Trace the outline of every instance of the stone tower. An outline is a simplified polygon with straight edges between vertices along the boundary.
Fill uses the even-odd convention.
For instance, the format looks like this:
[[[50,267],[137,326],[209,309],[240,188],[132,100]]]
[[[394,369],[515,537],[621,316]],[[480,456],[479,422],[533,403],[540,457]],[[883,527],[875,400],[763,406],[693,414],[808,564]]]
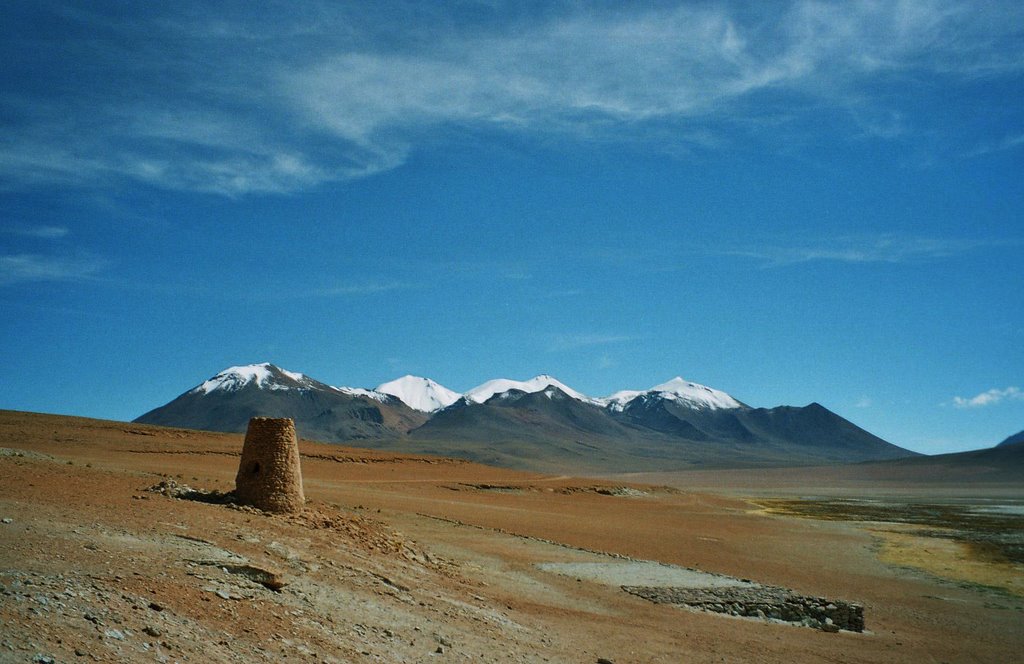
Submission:
[[[236,494],[239,502],[271,512],[290,513],[300,512],[303,508],[304,500],[298,447],[294,422],[288,418],[255,417],[250,420],[244,442],[239,469],[236,478]]]

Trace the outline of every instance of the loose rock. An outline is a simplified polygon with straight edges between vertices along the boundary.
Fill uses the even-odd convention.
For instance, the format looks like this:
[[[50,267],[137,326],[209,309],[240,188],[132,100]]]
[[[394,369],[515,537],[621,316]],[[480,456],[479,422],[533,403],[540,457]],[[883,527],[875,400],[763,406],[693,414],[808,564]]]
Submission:
[[[821,629],[827,632],[836,632],[842,629],[858,632],[864,631],[863,607],[859,604],[802,596],[784,588],[757,585],[753,586],[713,588],[693,588],[622,586],[624,591],[656,603],[676,604],[718,613],[734,613],[741,616],[763,618],[769,617]]]

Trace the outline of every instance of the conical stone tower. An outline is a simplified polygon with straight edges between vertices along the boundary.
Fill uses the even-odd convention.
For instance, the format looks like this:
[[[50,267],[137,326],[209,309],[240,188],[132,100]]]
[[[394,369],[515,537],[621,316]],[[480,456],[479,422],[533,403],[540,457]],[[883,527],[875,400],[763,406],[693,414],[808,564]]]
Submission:
[[[296,513],[303,509],[304,502],[299,453],[293,419],[257,417],[250,420],[244,442],[239,469],[236,478],[236,493],[238,501],[270,512],[283,513]]]

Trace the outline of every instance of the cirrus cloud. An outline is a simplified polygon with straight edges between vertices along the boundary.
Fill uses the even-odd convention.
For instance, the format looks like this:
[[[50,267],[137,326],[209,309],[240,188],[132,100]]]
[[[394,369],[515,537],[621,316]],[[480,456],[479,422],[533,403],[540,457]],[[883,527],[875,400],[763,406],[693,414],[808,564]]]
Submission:
[[[0,233],[15,236],[45,240],[55,240],[63,238],[69,234],[69,229],[63,226],[41,225],[13,225],[7,228],[0,229]]]
[[[619,141],[674,153],[717,149],[758,139],[787,144],[821,139],[823,117],[838,118],[839,137],[890,140],[914,134],[928,111],[916,101],[914,92],[941,90],[944,105],[956,99],[955,91],[980,80],[1013,81],[1024,71],[1024,45],[1018,37],[1024,11],[1016,2],[973,3],[955,0],[919,0],[885,3],[796,1],[745,6],[725,2],[600,8],[564,2],[530,17],[512,5],[493,4],[490,20],[455,19],[451,11],[385,3],[369,6],[266,4],[257,13],[203,3],[106,7],[58,2],[12,6],[0,42],[10,85],[0,101],[0,188],[55,182],[87,187],[122,181],[230,196],[299,191],[324,183],[367,176],[400,166],[419,146],[442,144],[449,134],[496,130],[571,141]],[[973,137],[978,145],[1002,139],[991,134]],[[943,127],[932,135],[955,135],[960,130]]]
[[[561,352],[585,348],[637,341],[640,337],[634,335],[578,333],[576,334],[560,334],[552,337],[548,346],[548,352]]]
[[[888,263],[893,264],[940,260],[985,248],[1020,245],[1020,239],[992,240],[900,236],[889,234],[835,237],[826,241],[783,244],[766,243],[758,247],[724,251],[723,254],[758,259],[764,262],[763,266],[767,268],[814,262],[867,263]]]
[[[25,282],[68,281],[79,281],[91,278],[106,266],[106,261],[95,257],[87,256],[68,257],[31,254],[14,254],[12,255],[0,255],[0,286]]]

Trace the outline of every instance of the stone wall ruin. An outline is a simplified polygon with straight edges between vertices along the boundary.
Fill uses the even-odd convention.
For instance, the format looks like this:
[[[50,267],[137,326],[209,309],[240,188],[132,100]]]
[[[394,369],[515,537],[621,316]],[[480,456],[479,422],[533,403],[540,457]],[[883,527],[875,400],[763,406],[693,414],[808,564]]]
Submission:
[[[711,612],[796,623],[830,632],[845,630],[862,633],[865,628],[863,606],[859,604],[816,597],[802,596],[783,588],[768,586],[752,585],[748,587],[688,588],[621,586],[624,591],[656,603],[673,604]]]

